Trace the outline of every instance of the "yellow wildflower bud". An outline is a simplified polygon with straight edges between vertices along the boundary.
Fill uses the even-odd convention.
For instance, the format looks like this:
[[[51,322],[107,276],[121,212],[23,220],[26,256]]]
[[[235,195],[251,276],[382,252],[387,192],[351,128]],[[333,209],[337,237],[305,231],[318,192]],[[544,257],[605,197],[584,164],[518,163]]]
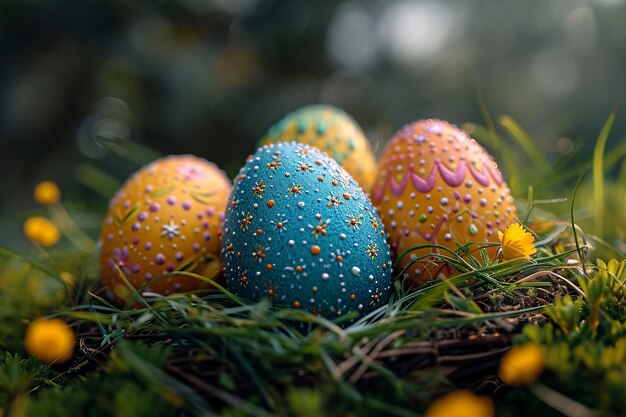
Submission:
[[[499,375],[503,382],[512,385],[528,385],[536,380],[543,370],[545,365],[543,357],[543,349],[539,344],[532,343],[526,345],[514,347],[505,354],[502,359],[500,364]]]
[[[30,240],[43,246],[52,246],[59,241],[61,234],[57,227],[49,220],[43,217],[34,216],[27,219],[24,225],[24,233]]]
[[[75,285],[76,281],[76,279],[73,274],[70,273],[66,271],[61,271],[59,275],[61,279],[66,285],[71,286]]]
[[[35,187],[34,191],[34,195],[35,201],[39,204],[47,206],[53,205],[59,203],[61,194],[59,189],[57,185],[53,182],[49,181],[45,181],[40,183]]]
[[[494,417],[494,405],[492,400],[488,397],[478,396],[467,390],[459,390],[446,395],[438,399],[430,405],[424,417]]]
[[[67,361],[72,358],[75,342],[75,335],[73,331],[63,320],[54,318],[50,319],[43,318],[33,321],[27,329],[25,337],[25,350],[32,356],[44,363],[62,363]]]
[[[537,251],[533,243],[534,241],[534,236],[525,230],[523,226],[518,223],[513,223],[507,227],[504,233],[498,231],[498,235],[501,243],[502,252],[504,260],[511,260],[521,258],[530,259],[530,255],[536,253]]]

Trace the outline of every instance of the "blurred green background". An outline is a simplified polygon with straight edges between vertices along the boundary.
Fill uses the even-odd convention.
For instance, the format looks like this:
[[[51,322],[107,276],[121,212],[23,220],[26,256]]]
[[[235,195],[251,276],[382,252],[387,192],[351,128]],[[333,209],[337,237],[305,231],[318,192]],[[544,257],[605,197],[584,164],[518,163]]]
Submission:
[[[93,139],[99,134],[113,134],[164,153],[193,153],[215,162],[232,177],[268,127],[287,112],[306,104],[324,102],[346,109],[363,127],[378,153],[392,134],[404,124],[419,118],[442,118],[458,125],[469,123],[485,125],[479,98],[481,94],[492,117],[509,114],[524,126],[550,161],[567,160],[570,167],[589,160],[599,131],[610,112],[624,103],[626,88],[626,2],[622,0],[532,0],[464,1],[408,0],[388,1],[268,0],[64,1],[4,0],[0,6],[0,183],[3,238],[15,235],[22,226],[9,221],[34,208],[31,189],[41,179],[58,181],[70,206],[80,213],[102,213],[110,185],[98,173],[122,180],[139,167],[99,146]],[[606,147],[609,151],[625,141],[626,121],[619,115]],[[84,215],[75,220],[97,234],[100,217]],[[619,176],[619,162],[610,167],[608,176]],[[97,193],[92,183],[104,184]],[[521,153],[516,147],[508,152]]]

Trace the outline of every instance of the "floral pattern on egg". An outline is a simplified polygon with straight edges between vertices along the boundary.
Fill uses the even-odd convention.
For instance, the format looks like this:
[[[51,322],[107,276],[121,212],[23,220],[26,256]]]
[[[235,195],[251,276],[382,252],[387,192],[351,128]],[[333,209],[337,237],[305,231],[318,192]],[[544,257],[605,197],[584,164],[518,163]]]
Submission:
[[[164,273],[178,271],[194,272],[210,278],[219,278],[222,268],[219,253],[223,215],[231,188],[231,181],[215,165],[201,158],[186,156],[170,156],[157,160],[138,171],[127,181],[111,200],[100,237],[100,261],[103,280],[107,288],[119,299],[128,300],[130,293],[120,276],[120,271],[135,288],[166,295],[177,292],[185,292],[205,287],[206,283],[195,278],[179,275],[170,275],[156,279]]]
[[[374,181],[376,174],[376,161],[369,142],[362,129],[352,117],[341,109],[328,105],[309,105],[289,113],[282,119],[271,127],[265,136],[260,140],[260,145],[279,142],[294,141],[316,147],[325,152],[339,163],[356,181],[364,190],[369,191]]]
[[[440,120],[421,120],[408,125],[395,134],[388,144],[379,162],[378,176],[375,183],[372,198],[388,231],[390,245],[395,256],[416,245],[431,244],[441,245],[457,251],[457,243],[464,244],[471,242],[498,242],[497,231],[501,231],[514,221],[517,214],[509,189],[491,156],[477,142],[455,126]],[[449,265],[426,260],[413,264],[404,275],[414,282],[428,281],[439,275],[444,277],[455,273]],[[434,248],[413,251],[399,260],[398,271],[402,270],[413,258],[431,253],[450,255],[447,251]],[[488,252],[493,258],[497,247],[489,247]]]
[[[332,318],[354,311],[364,314],[387,303],[392,288],[391,259],[382,222],[368,198],[348,173],[333,160],[319,150],[303,144],[281,142],[262,147],[249,158],[236,179],[225,217],[222,250],[227,286],[234,294],[253,301],[266,297],[273,303],[303,309],[318,315]]]

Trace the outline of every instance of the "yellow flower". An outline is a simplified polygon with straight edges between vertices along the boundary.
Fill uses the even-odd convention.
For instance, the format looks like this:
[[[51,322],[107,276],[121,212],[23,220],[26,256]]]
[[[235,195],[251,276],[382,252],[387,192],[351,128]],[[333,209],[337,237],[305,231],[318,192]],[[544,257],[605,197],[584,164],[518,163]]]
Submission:
[[[430,405],[424,417],[494,417],[494,407],[493,402],[489,397],[477,396],[470,391],[466,390],[459,390],[446,395],[438,399]]]
[[[34,195],[35,201],[39,204],[47,206],[53,205],[59,203],[60,199],[60,190],[54,182],[49,181],[45,181],[40,183],[35,187],[34,191]]]
[[[71,286],[75,285],[76,281],[76,279],[73,274],[70,273],[66,271],[61,271],[59,274],[61,279],[66,285]]]
[[[24,224],[24,233],[30,240],[43,246],[52,246],[59,241],[61,234],[57,227],[49,220],[43,217],[36,216],[28,218]]]
[[[498,231],[498,235],[501,243],[503,258],[507,260],[522,258],[530,259],[530,255],[536,253],[537,251],[533,244],[534,240],[533,235],[526,231],[523,226],[518,223],[513,223],[507,227],[504,233]]]
[[[75,335],[73,331],[63,320],[55,318],[50,319],[44,318],[33,321],[27,329],[25,337],[25,350],[32,356],[44,363],[62,363],[67,361],[72,358],[75,342]]]
[[[510,385],[528,385],[536,380],[543,370],[545,365],[543,357],[543,350],[541,346],[535,343],[532,343],[521,346],[514,347],[505,354],[502,359],[500,364],[499,375],[503,382]]]

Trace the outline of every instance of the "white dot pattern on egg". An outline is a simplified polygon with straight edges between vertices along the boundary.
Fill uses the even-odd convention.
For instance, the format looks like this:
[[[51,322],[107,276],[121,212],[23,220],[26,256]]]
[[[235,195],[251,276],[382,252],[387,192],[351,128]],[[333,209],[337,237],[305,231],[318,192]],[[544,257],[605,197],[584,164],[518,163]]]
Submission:
[[[516,211],[509,189],[492,158],[477,142],[455,126],[439,120],[421,120],[408,125],[396,133],[389,142],[379,162],[378,176],[374,188],[372,198],[389,233],[389,242],[395,257],[414,246],[428,244],[442,245],[452,250],[457,250],[457,243],[464,244],[471,242],[498,242],[497,231],[504,230],[509,223],[515,221]],[[449,265],[426,260],[412,265],[405,275],[415,281],[426,281],[439,275],[448,276],[455,273]],[[429,253],[451,255],[447,251],[435,248],[427,248],[413,251],[398,262],[399,271],[415,258]],[[488,248],[489,255],[494,256],[497,247]]]
[[[225,216],[222,249],[226,280],[229,290],[241,297],[252,300],[268,297],[273,303],[299,308],[327,317],[335,317],[353,311],[364,314],[387,302],[392,286],[390,253],[382,223],[370,201],[352,177],[332,159],[318,150],[307,145],[292,142],[271,144],[261,148],[249,158],[236,179]]]

